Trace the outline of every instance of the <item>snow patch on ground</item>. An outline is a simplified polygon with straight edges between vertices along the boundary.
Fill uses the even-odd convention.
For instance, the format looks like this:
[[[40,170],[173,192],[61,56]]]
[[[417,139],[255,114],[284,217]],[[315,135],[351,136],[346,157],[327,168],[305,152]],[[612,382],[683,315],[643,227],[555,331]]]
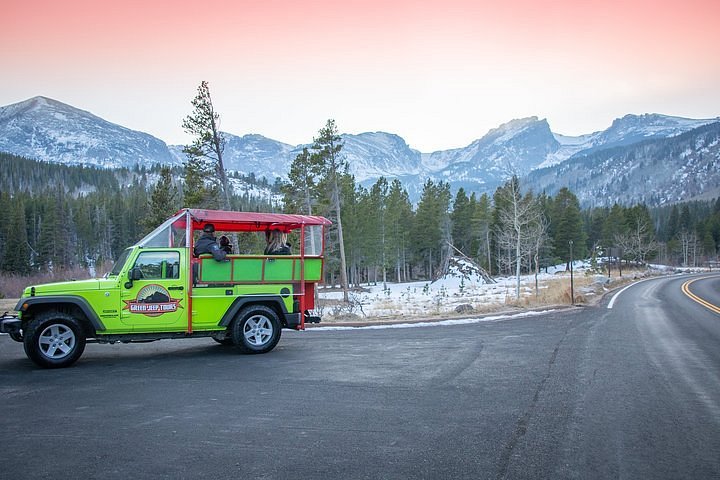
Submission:
[[[349,330],[366,329],[413,328],[433,326],[464,325],[485,322],[489,322],[540,315],[554,311],[553,309],[539,311],[529,311],[516,314],[496,315],[475,318],[455,319],[451,319],[434,322],[425,322],[403,323],[388,325],[369,325],[356,327],[348,326],[334,326],[318,328],[313,328],[306,330],[315,332],[320,331],[330,331]]]
[[[494,277],[495,283],[487,283],[470,262],[463,259],[455,259],[445,275],[435,281],[422,281],[402,283],[391,283],[363,284],[362,289],[350,292],[350,306],[342,306],[343,293],[339,289],[331,291],[320,289],[319,297],[331,306],[322,307],[318,313],[329,320],[361,321],[367,318],[400,320],[463,313],[476,316],[478,312],[496,310],[498,306],[502,306],[515,299],[516,277]],[[564,264],[549,268],[538,275],[538,287],[541,291],[548,288],[548,281],[556,279],[562,274],[570,277]],[[520,282],[520,294],[522,298],[536,295],[534,274],[522,276]],[[573,265],[576,275],[584,274],[590,266],[590,261],[576,261]]]

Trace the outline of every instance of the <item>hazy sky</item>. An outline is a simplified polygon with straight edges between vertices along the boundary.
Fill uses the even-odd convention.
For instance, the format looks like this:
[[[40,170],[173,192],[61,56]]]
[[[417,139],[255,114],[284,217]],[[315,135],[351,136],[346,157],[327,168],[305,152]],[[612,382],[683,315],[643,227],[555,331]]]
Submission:
[[[660,113],[697,118],[720,116],[720,0],[491,0],[313,0],[229,0],[225,1],[147,0],[0,0],[0,106],[42,95],[62,101],[129,128],[150,133],[173,145],[189,141],[180,126],[201,81],[207,79],[223,130],[238,135],[256,133],[291,144],[309,143],[329,118],[334,118],[342,134],[384,130],[402,136],[410,146],[424,152],[465,146],[502,123],[529,115],[547,119],[554,132],[573,135],[606,129],[614,119],[628,113]]]

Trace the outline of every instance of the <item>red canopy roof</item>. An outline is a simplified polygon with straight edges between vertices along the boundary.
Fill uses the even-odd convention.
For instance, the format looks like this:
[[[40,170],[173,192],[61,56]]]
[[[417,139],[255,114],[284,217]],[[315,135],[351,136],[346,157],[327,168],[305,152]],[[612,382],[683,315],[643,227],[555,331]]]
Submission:
[[[192,230],[201,229],[208,223],[212,223],[217,231],[263,231],[275,229],[286,231],[298,229],[303,225],[331,225],[331,221],[321,216],[313,216],[289,214],[244,212],[196,209],[182,209],[175,214],[177,218],[182,212],[188,212],[192,220]],[[172,224],[176,227],[185,227],[185,218],[183,214]]]

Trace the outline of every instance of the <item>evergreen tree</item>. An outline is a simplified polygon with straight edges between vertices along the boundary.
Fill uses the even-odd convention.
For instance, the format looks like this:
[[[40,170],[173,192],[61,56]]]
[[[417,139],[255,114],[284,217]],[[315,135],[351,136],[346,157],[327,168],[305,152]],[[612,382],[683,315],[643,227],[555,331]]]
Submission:
[[[429,178],[424,184],[422,195],[417,207],[413,231],[413,241],[411,245],[416,261],[423,265],[427,278],[431,278],[440,265],[444,242],[449,239],[449,209],[451,197],[449,184],[442,182],[436,184]]]
[[[366,244],[368,248],[368,259],[371,265],[376,266],[375,271],[379,267],[382,277],[383,285],[387,283],[388,249],[390,244],[388,236],[387,209],[388,183],[384,177],[380,177],[372,187],[368,193],[367,209],[362,209],[361,211],[367,225],[367,230],[370,237]]]
[[[316,178],[319,174],[319,159],[318,155],[312,155],[307,148],[303,148],[302,152],[297,155],[291,164],[288,176],[288,181],[281,184],[280,189],[284,196],[285,211],[290,212],[303,213],[309,215],[313,215],[313,207],[317,202],[317,191]]]
[[[151,231],[173,214],[179,209],[178,198],[178,191],[172,180],[171,169],[165,165],[160,171],[160,176],[151,191],[147,209],[148,213],[143,219],[143,225],[147,233]]]
[[[9,222],[0,222],[0,269],[4,260],[7,249],[7,245],[9,234]],[[0,190],[0,212],[11,212],[13,207],[13,202],[8,193]]]
[[[616,240],[620,236],[626,234],[628,230],[624,210],[620,205],[614,203],[604,221],[602,238],[603,246],[607,249],[615,247],[619,247]]]
[[[587,253],[587,249],[586,245],[587,235],[583,223],[578,199],[568,188],[562,188],[555,197],[552,203],[550,218],[550,233],[553,242],[555,255],[559,258],[569,262],[570,256],[570,242],[573,241],[573,256],[576,258],[583,258]]]
[[[484,193],[477,202],[473,216],[472,221],[474,236],[476,239],[476,246],[474,250],[478,258],[479,262],[486,270],[490,274],[492,274],[492,264],[491,229],[493,216],[490,198]]]
[[[472,221],[475,208],[474,203],[467,196],[464,189],[461,187],[456,194],[453,205],[452,212],[450,216],[452,224],[452,241],[453,245],[468,256],[472,255],[471,247],[474,236],[473,221]]]
[[[347,162],[341,154],[343,143],[334,120],[329,119],[326,124],[319,132],[319,136],[314,139],[313,148],[317,153],[319,171],[327,188],[326,192],[329,207],[336,220],[338,251],[340,259],[340,281],[343,292],[344,302],[349,302],[348,288],[347,265],[344,240],[341,207],[343,201],[341,188],[342,176],[347,176]]]
[[[407,280],[409,276],[408,268],[408,249],[410,241],[410,235],[414,219],[414,214],[408,194],[398,179],[394,179],[389,188],[386,201],[386,232],[390,234],[391,241],[387,242],[387,263],[394,266],[396,281],[400,282],[403,278]]]
[[[223,160],[225,140],[219,128],[219,114],[215,111],[210,94],[208,83],[204,80],[199,87],[196,97],[191,101],[194,111],[183,120],[183,129],[194,138],[193,143],[184,147],[183,151],[188,159],[185,165],[186,171],[186,200],[189,193],[191,203],[200,202],[208,202],[210,208],[217,197],[218,190],[221,195],[221,203],[223,208],[227,210],[231,209],[231,193]],[[208,182],[214,187],[205,187]]]
[[[9,213],[9,228],[7,232],[5,251],[2,261],[1,269],[7,272],[17,274],[24,275],[29,274],[31,270],[30,259],[30,250],[27,235],[27,226],[25,214],[25,208],[23,202],[17,202]]]

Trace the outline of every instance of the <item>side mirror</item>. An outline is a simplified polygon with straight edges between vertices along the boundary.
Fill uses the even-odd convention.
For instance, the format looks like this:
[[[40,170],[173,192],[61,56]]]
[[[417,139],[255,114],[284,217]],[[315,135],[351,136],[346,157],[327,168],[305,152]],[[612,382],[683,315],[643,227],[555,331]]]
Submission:
[[[131,269],[129,273],[129,277],[130,281],[140,280],[143,278],[143,274],[140,268],[139,267],[135,267]]]
[[[137,267],[133,267],[128,273],[128,280],[124,285],[125,289],[129,289],[133,287],[133,281],[142,279],[143,277],[142,271]]]

